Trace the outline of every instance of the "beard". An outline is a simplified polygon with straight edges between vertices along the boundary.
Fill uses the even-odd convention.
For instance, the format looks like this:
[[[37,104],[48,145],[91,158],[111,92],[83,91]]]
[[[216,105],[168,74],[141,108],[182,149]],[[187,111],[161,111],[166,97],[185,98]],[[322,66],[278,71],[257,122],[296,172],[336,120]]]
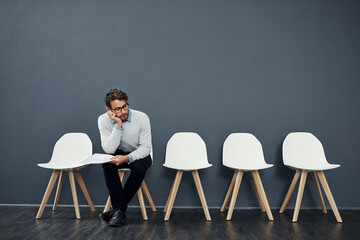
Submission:
[[[123,121],[127,119],[128,117],[128,112],[127,114],[123,114],[118,117]]]

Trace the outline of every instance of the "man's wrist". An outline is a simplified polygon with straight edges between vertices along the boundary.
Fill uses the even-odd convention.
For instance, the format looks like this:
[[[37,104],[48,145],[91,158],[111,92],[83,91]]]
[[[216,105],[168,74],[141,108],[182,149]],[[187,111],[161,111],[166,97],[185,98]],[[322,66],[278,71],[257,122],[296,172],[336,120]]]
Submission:
[[[132,156],[130,155],[131,154],[127,155],[127,158],[130,160],[126,163],[130,164],[134,161]]]
[[[121,157],[121,161],[124,162],[129,162],[130,160],[128,156],[126,155],[122,155]]]
[[[124,129],[123,128],[116,125],[115,124],[115,129],[120,130],[118,131],[123,131]]]

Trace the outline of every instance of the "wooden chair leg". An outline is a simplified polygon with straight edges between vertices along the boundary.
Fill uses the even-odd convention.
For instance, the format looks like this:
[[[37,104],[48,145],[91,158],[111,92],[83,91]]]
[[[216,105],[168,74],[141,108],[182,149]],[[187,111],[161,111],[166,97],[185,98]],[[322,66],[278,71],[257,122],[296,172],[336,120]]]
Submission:
[[[337,207],[335,201],[331,192],[328,184],[324,174],[323,171],[318,171],[320,172],[316,172],[316,173],[319,178],[329,202],[332,209],[336,218],[337,222],[343,222]]]
[[[302,171],[301,174],[299,186],[296,202],[294,212],[292,221],[295,222],[297,222],[299,212],[303,195],[303,193],[306,181],[307,176],[307,172],[306,171]]]
[[[63,182],[64,176],[64,171],[60,171],[59,177],[58,184],[55,197],[54,201],[53,210],[54,211],[56,211],[59,200],[60,195]]]
[[[266,212],[261,196],[260,190],[257,185],[253,175],[251,171],[250,173],[251,179],[252,179],[253,187],[254,187],[257,199],[258,200],[261,211],[261,212],[265,213]]]
[[[91,211],[95,212],[95,209],[89,194],[87,190],[86,186],[81,175],[79,171],[73,171],[77,180],[82,191],[89,206],[91,210]]]
[[[167,201],[164,208],[163,212],[165,212],[166,214],[168,206],[171,195],[171,194],[173,191],[176,181],[176,176],[175,178],[172,185],[171,189],[168,196]]]
[[[105,207],[103,211],[104,214],[106,212],[109,211],[111,204],[111,199],[109,194],[107,201],[105,205]]]
[[[233,190],[231,199],[226,220],[231,220],[233,212],[237,197],[241,182],[243,175],[243,171],[236,170],[236,177]]]
[[[53,188],[60,171],[58,170],[54,170],[50,178],[48,185],[44,194],[43,198],[36,216],[37,219],[41,218],[43,212],[49,197]]]
[[[293,179],[291,184],[289,188],[283,203],[280,209],[279,213],[283,213],[286,207],[287,206],[290,199],[297,184],[299,180],[301,173],[301,171],[296,171],[296,172]]]
[[[81,218],[80,213],[78,201],[76,190],[76,188],[74,176],[74,172],[71,170],[69,171],[68,171],[70,183],[72,194],[74,205],[76,216],[77,219],[79,219]]]
[[[124,185],[124,180],[126,175],[126,171],[118,171],[119,176],[121,184]]]
[[[148,220],[147,214],[145,206],[145,204],[141,188],[141,186],[140,186],[137,192],[138,197],[141,210],[143,218],[145,221]]]
[[[322,208],[323,213],[327,213],[327,212],[323,196],[321,190],[318,178],[315,172],[312,172],[312,176],[315,186],[316,191]]]
[[[196,171],[192,171],[192,173],[197,190],[200,198],[205,215],[207,221],[211,221],[210,213],[209,212],[205,197],[204,193],[200,179],[197,169]]]
[[[220,211],[220,212],[224,212],[228,203],[230,199],[230,197],[233,191],[235,181],[236,177],[236,172],[235,170],[227,192],[221,208]]]
[[[149,191],[145,182],[145,179],[142,183],[141,187],[149,204],[151,207],[152,211],[156,212],[157,210],[152,199]]]
[[[178,170],[176,175],[174,185],[170,194],[170,197],[165,216],[164,221],[168,221],[169,220],[172,209],[176,196],[180,183],[183,173],[183,171],[182,170]]]
[[[259,194],[260,200],[264,205],[267,215],[269,220],[273,221],[274,219],[268,202],[263,185],[258,171],[252,171],[251,174],[252,174],[258,189],[259,189]]]

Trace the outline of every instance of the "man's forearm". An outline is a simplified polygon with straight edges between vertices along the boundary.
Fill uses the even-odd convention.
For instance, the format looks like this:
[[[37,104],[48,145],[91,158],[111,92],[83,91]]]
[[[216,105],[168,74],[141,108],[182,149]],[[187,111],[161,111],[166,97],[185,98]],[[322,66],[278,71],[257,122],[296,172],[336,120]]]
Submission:
[[[113,154],[116,151],[120,144],[123,133],[123,129],[117,126],[116,125],[110,135],[104,134],[105,135],[101,135],[102,141],[102,147],[105,152],[109,154]]]

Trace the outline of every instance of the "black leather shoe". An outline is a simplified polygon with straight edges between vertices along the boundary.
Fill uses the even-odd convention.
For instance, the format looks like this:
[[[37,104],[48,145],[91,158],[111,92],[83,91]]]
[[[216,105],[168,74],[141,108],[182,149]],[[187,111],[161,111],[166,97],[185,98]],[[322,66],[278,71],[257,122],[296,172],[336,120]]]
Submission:
[[[125,213],[118,209],[118,210],[115,211],[112,218],[109,221],[108,225],[111,226],[117,226],[121,225],[125,223],[126,217]]]
[[[106,212],[100,214],[99,217],[101,219],[107,222],[109,222],[109,221],[113,216],[115,212],[115,209],[111,209],[113,210],[110,210]]]

